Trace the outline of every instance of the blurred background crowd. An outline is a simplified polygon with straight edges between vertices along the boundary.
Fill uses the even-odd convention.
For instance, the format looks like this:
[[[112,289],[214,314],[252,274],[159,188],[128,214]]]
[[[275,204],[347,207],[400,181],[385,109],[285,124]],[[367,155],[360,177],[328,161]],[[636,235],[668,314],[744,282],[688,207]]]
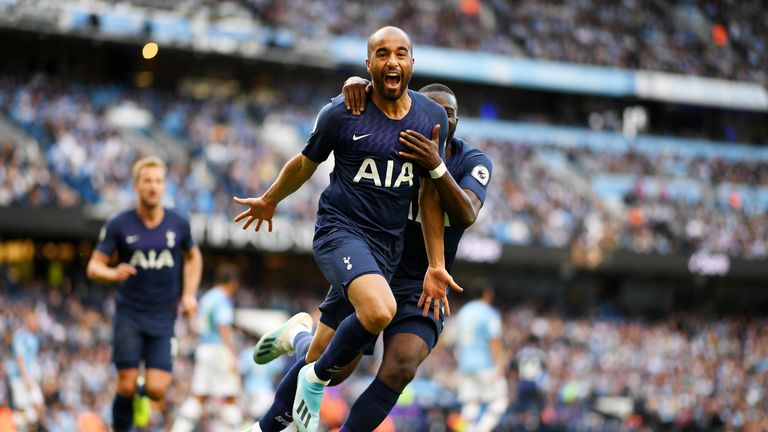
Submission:
[[[768,403],[768,332],[765,317],[747,316],[719,316],[703,311],[712,306],[703,301],[700,310],[678,311],[656,319],[620,312],[611,301],[569,311],[552,304],[511,301],[501,297],[497,303],[504,320],[503,345],[509,364],[507,375],[511,401],[499,430],[763,430],[766,426]],[[9,342],[15,329],[20,327],[26,310],[33,309],[38,319],[41,348],[39,356],[49,429],[53,432],[74,431],[80,418],[92,412],[107,423],[111,415],[111,396],[116,372],[110,363],[111,317],[114,291],[81,282],[67,288],[68,294],[39,278],[18,282],[12,271],[3,267],[0,331],[3,359],[10,359]],[[428,359],[388,420],[399,431],[461,430],[456,390],[458,375],[452,344],[458,330],[451,327],[450,322],[438,347]],[[257,366],[250,359],[255,336],[240,332],[237,341],[243,353],[240,363],[245,388],[240,400],[247,418],[256,418],[266,407],[286,363]],[[273,286],[241,288],[236,299],[237,308],[265,308],[290,312],[311,309],[321,299],[308,290]],[[376,373],[379,353],[363,362],[351,379],[326,395],[325,427],[338,427],[350,405]],[[174,382],[169,400],[172,413],[188,393],[196,339],[186,320],[177,321],[179,352],[174,367]],[[541,371],[523,373],[517,357],[524,349],[541,351]],[[608,408],[607,400],[622,401],[624,409]],[[7,390],[0,385],[0,406],[7,402]]]
[[[461,284],[477,276],[493,281],[504,322],[503,338],[511,400],[498,431],[762,431],[768,429],[768,334],[765,317],[768,245],[768,8],[767,0],[542,0],[443,0],[368,2],[329,0],[0,0],[0,169],[0,359],[10,359],[11,338],[31,309],[39,319],[40,361],[50,431],[98,432],[110,421],[115,372],[109,360],[114,290],[84,280],[84,264],[102,221],[133,203],[131,166],[139,157],[156,153],[168,163],[166,204],[191,218],[205,256],[206,277],[216,260],[236,261],[246,275],[236,300],[237,308],[282,311],[314,310],[327,288],[306,248],[271,248],[228,222],[239,212],[231,197],[262,194],[288,159],[300,151],[318,112],[350,75],[365,75],[362,59],[342,60],[377,27],[393,23],[409,31],[415,46],[414,88],[442,81],[457,93],[460,119],[456,135],[487,153],[495,165],[485,205],[464,241],[474,253],[461,255],[454,272]],[[381,431],[467,432],[458,414],[456,360],[451,348],[457,332],[449,321],[445,334]],[[268,405],[285,363],[259,369],[248,359],[257,334],[238,331],[245,392],[240,402],[251,418]],[[331,161],[277,210],[292,231],[310,233],[319,195],[328,182]],[[378,355],[366,359],[351,380],[327,393],[324,427],[332,431],[377,370]],[[178,320],[179,349],[169,401],[172,413],[187,395],[196,338],[185,320]],[[8,389],[0,384],[0,432],[10,404]],[[536,353],[540,367],[521,371],[521,352]],[[213,242],[214,235],[233,230],[243,237]]]
[[[324,104],[323,92],[309,82],[295,81],[254,88],[242,98],[197,100],[168,92],[133,90],[116,85],[86,84],[38,74],[25,78],[6,74],[0,78],[0,111],[39,145],[7,138],[0,143],[0,201],[3,205],[66,208],[97,207],[108,216],[132,201],[131,166],[147,150],[131,142],[144,139],[179,151],[180,157],[169,157],[168,203],[185,213],[222,214],[229,217],[237,211],[230,197],[251,195],[267,188],[287,159],[297,152],[312,123],[313,109]],[[701,250],[760,260],[767,256],[768,160],[721,156],[707,157],[672,149],[660,151],[643,149],[641,145],[597,150],[585,146],[565,147],[556,143],[533,145],[506,139],[473,138],[473,129],[465,132],[460,126],[456,134],[485,151],[495,163],[494,176],[487,205],[473,231],[509,244],[566,247],[575,244],[599,245],[604,251],[625,250],[642,253],[688,254]],[[279,214],[293,220],[313,221],[318,196],[328,182],[327,176],[319,173],[302,189],[278,208]],[[110,121],[111,116],[135,113],[145,113],[153,120],[138,130],[126,130]],[[328,82],[325,97],[337,90]]]

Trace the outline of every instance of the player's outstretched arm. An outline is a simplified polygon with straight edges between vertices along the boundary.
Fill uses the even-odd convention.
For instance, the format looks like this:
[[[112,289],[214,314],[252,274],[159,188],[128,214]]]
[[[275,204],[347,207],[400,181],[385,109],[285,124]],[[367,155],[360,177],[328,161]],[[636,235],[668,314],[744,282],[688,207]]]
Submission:
[[[476,219],[482,204],[480,200],[474,192],[462,189],[450,173],[446,170],[441,176],[433,180],[442,205],[450,220],[452,226],[465,229],[472,225]],[[439,147],[439,124],[433,127],[431,140],[416,131],[408,130],[401,132],[399,142],[410,151],[404,152],[399,152],[400,156],[408,160],[415,162],[424,168],[431,171],[438,169],[443,162],[438,151]]]
[[[423,291],[417,305],[423,308],[423,315],[427,316],[431,306],[435,320],[440,320],[440,303],[444,306],[446,316],[450,316],[450,309],[447,297],[447,286],[459,292],[464,291],[453,279],[445,268],[444,251],[444,227],[443,210],[433,183],[426,178],[422,178],[419,199],[419,206],[421,217],[423,233],[429,266],[425,274]]]
[[[369,80],[356,76],[352,76],[345,81],[342,90],[346,109],[356,116],[360,115],[364,111],[368,94],[371,93],[373,88]]]
[[[127,263],[121,263],[114,267],[109,267],[109,257],[100,251],[94,251],[88,264],[86,272],[89,279],[101,282],[107,282],[111,283],[124,281],[130,277],[136,275],[137,271],[133,266]]]
[[[180,301],[182,312],[191,315],[195,313],[197,309],[197,292],[201,280],[203,264],[202,255],[198,247],[194,246],[184,252],[183,285],[182,295]]]
[[[234,218],[235,223],[245,219],[242,229],[246,229],[256,220],[255,232],[259,230],[263,221],[268,221],[268,231],[272,232],[272,219],[278,203],[301,187],[314,173],[318,165],[303,154],[298,154],[285,164],[275,181],[261,197],[255,198],[241,198],[235,197],[234,202],[250,207]]]

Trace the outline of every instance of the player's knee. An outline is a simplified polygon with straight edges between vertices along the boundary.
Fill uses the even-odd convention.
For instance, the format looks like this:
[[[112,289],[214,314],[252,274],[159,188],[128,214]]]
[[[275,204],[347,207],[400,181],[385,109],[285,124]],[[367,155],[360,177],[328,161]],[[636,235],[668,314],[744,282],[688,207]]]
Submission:
[[[383,364],[381,369],[378,374],[379,379],[388,386],[395,391],[402,392],[408,384],[412,381],[415,376],[418,364],[410,359],[400,359],[401,361],[392,362],[389,364]]]
[[[117,393],[124,397],[132,397],[136,393],[137,389],[137,383],[135,377],[119,377],[117,385]]]
[[[363,326],[370,332],[377,334],[384,330],[394,317],[397,310],[397,305],[393,302],[381,302],[365,309],[362,313],[358,312],[358,318]]]
[[[153,400],[161,400],[165,397],[167,386],[149,385],[145,385],[145,391],[146,396]]]

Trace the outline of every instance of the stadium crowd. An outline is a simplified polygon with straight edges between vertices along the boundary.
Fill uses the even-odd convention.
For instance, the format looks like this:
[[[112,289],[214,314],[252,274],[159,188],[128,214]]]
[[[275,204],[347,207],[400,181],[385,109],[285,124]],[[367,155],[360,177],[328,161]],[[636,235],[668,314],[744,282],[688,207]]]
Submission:
[[[415,3],[402,0],[375,4],[365,4],[332,0],[297,0],[291,1],[241,0],[255,19],[272,28],[293,34],[295,38],[314,39],[332,34],[365,38],[372,29],[394,22],[408,31],[416,44],[441,46],[464,50],[481,51],[543,59],[635,69],[646,69],[766,83],[768,79],[768,28],[765,24],[768,10],[764,1],[751,2],[702,0],[663,3],[623,0],[619,2],[584,0],[546,1],[524,0],[519,2],[466,0],[451,2],[432,0]]]
[[[509,369],[510,405],[499,430],[762,430],[768,427],[764,413],[768,411],[768,333],[765,318],[719,317],[687,312],[673,312],[658,320],[624,316],[614,312],[597,313],[598,307],[572,316],[555,309],[521,304],[502,304],[505,354],[510,359],[531,345],[543,353],[542,366],[533,390],[522,385],[514,361]],[[38,358],[42,369],[42,388],[46,400],[48,429],[53,432],[90,432],[104,429],[77,429],[78,421],[95,414],[108,425],[115,373],[110,364],[111,317],[114,291],[54,277],[48,281],[20,276],[12,267],[2,267],[0,306],[0,351],[5,359],[11,359],[9,341],[27,309],[34,308],[38,317],[41,348]],[[455,393],[457,384],[456,362],[451,349],[450,321],[444,337],[390,417],[399,431],[461,430]],[[252,365],[249,351],[254,339],[241,336],[237,340],[244,353],[241,365],[246,386],[241,402],[249,416],[256,416],[271,392],[280,368],[261,369]],[[293,311],[309,308],[319,300],[320,291],[310,288],[294,293],[252,286],[240,291],[236,300],[238,307],[257,307]],[[366,360],[347,383],[329,392],[326,428],[343,419],[349,404],[366,385],[377,368],[378,356]],[[172,413],[187,394],[195,340],[184,319],[177,322],[180,351],[174,367],[175,381],[169,397]],[[599,406],[600,397],[623,398],[632,402],[619,411]],[[0,385],[0,408],[8,405],[8,390]]]
[[[6,140],[0,147],[0,204],[5,205],[72,207],[86,205],[104,209],[106,215],[129,204],[132,198],[130,165],[144,152],[108,120],[110,110],[126,106],[142,108],[156,119],[139,132],[149,137],[158,134],[172,136],[186,158],[171,158],[169,166],[167,203],[185,213],[236,214],[230,197],[248,195],[265,188],[276,176],[280,166],[299,149],[313,114],[305,107],[322,105],[322,91],[300,91],[293,85],[257,88],[246,98],[201,101],[167,92],[131,90],[115,85],[85,85],[37,75],[23,82],[11,76],[0,78],[0,111],[38,141],[41,147],[16,145]],[[736,193],[724,200],[713,192],[722,184],[739,184],[749,188],[768,185],[768,163],[758,160],[709,159],[672,153],[598,152],[585,148],[563,148],[497,140],[470,140],[497,161],[488,206],[473,230],[511,244],[562,247],[577,244],[600,247],[603,251],[628,250],[642,253],[689,254],[701,249],[752,259],[768,256],[765,228],[768,224],[764,205]],[[541,161],[544,154],[567,160],[578,176],[588,183],[596,173],[621,174],[637,178],[637,184],[625,192],[622,203],[609,202],[593,191],[578,190],[557,174],[558,170]],[[293,220],[313,220],[317,197],[328,181],[326,175],[318,174],[277,212]],[[689,179],[700,183],[701,195],[695,201],[674,193],[674,184],[657,194],[646,193],[641,182],[642,177]]]

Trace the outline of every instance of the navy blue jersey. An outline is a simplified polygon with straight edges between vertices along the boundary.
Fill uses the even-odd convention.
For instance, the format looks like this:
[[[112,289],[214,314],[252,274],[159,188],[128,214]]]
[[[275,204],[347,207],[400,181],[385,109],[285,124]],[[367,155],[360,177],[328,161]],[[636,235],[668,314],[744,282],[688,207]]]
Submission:
[[[137,273],[120,284],[117,296],[117,311],[149,333],[158,335],[173,334],[173,321],[175,320],[181,282],[182,250],[188,250],[194,246],[188,221],[176,212],[166,208],[162,222],[156,227],[149,230],[141,220],[134,208],[119,214],[107,222],[101,233],[96,249],[110,257],[116,250],[119,262],[129,263],[136,268]]]
[[[418,195],[419,177],[429,175],[416,164],[402,159],[397,153],[405,148],[399,141],[400,132],[410,129],[429,137],[435,124],[440,124],[441,155],[448,126],[445,110],[432,100],[416,92],[408,90],[413,104],[406,116],[400,120],[391,120],[373,103],[368,104],[367,108],[360,116],[354,116],[346,110],[342,96],[338,96],[323,108],[318,115],[315,126],[302,153],[316,163],[324,162],[333,151],[336,163],[330,176],[330,183],[320,197],[315,235],[315,240],[325,233],[337,229],[350,231],[366,239],[373,252],[389,262],[397,262],[402,246],[402,236],[412,199]]]
[[[471,190],[477,195],[481,202],[485,201],[487,188],[492,172],[492,164],[487,155],[460,139],[454,137],[449,144],[452,148],[452,157],[446,162],[446,167],[461,188]],[[404,288],[410,288],[417,283],[421,287],[428,263],[418,211],[418,200],[414,200],[405,233],[404,246],[401,259],[392,280],[393,291],[400,286]],[[444,233],[444,244],[446,269],[450,270],[456,254],[459,242],[465,230],[451,226],[446,215],[446,225]]]

